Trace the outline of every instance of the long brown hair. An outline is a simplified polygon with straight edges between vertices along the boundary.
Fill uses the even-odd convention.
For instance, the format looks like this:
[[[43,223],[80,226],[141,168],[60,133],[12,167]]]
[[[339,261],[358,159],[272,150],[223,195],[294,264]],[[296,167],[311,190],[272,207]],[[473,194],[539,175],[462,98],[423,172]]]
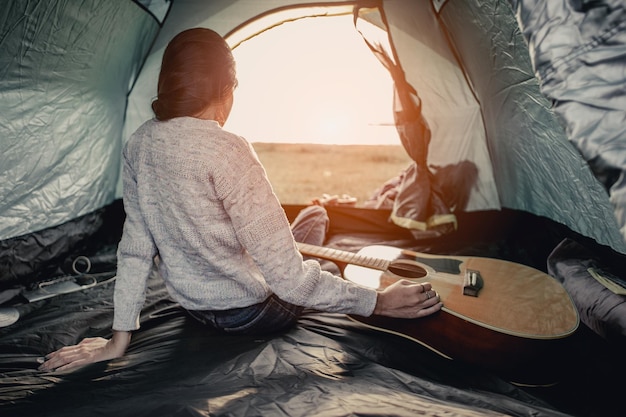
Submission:
[[[230,48],[223,38],[212,30],[205,28],[192,28],[184,31],[175,36],[166,47],[163,57],[158,83],[158,98],[152,102],[152,107],[157,119],[162,121],[183,116],[193,116],[201,112],[212,102],[218,102],[230,94],[237,83],[236,77],[235,62]]]

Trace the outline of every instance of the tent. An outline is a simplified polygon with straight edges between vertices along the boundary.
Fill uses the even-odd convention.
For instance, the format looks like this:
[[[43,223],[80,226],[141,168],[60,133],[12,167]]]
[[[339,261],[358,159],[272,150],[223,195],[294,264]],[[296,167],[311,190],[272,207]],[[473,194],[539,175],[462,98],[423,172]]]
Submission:
[[[608,383],[618,372],[622,359],[613,349],[623,345],[626,325],[623,297],[598,282],[598,276],[616,282],[625,277],[626,231],[626,152],[624,75],[626,64],[626,8],[621,0],[585,1],[489,0],[380,0],[308,2],[273,0],[256,1],[196,0],[57,0],[42,2],[7,0],[0,14],[0,300],[7,325],[0,333],[1,395],[7,415],[90,415],[416,415],[568,415],[609,415],[616,411],[615,387]],[[516,261],[545,271],[564,284],[580,314],[582,341],[566,351],[577,370],[552,388],[523,388],[488,372],[445,360],[405,339],[374,333],[343,317],[310,312],[293,332],[271,339],[230,339],[200,332],[170,300],[155,276],[139,333],[126,360],[98,365],[72,375],[39,375],[36,359],[50,350],[92,334],[106,334],[111,324],[110,298],[115,266],[114,251],[122,223],[120,168],[121,150],[126,139],[150,115],[160,61],[166,43],[184,28],[204,26],[223,34],[233,47],[283,21],[338,14],[354,15],[355,27],[392,75],[395,83],[398,132],[404,146],[416,163],[392,208],[332,210],[332,245],[356,251],[367,244],[383,242],[434,253],[486,255]],[[46,298],[51,282],[83,290]],[[370,38],[368,24],[385,29],[386,39]],[[448,204],[450,194],[463,194],[462,205]],[[285,207],[288,217],[299,207]],[[604,381],[591,386],[589,379]]]

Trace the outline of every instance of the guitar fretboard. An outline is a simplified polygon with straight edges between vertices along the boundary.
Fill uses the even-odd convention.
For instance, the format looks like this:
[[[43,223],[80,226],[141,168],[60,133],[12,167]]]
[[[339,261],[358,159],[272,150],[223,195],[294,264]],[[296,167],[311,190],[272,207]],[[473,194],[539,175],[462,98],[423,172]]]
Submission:
[[[304,255],[312,256],[333,261],[336,261],[383,271],[388,269],[390,262],[387,260],[366,256],[356,254],[352,252],[307,244],[298,242],[297,245],[300,252]]]

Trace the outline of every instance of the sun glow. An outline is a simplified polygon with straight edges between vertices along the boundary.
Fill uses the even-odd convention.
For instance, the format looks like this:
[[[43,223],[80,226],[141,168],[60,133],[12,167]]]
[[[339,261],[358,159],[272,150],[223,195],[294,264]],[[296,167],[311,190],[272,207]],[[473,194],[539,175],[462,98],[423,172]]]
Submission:
[[[234,49],[239,82],[231,115],[225,127],[245,137],[251,142],[277,142],[339,144],[400,144],[392,122],[392,82],[389,74],[367,47],[360,35],[354,28],[351,16],[309,18],[283,24],[243,43]]]
[[[320,119],[319,124],[319,136],[322,137],[328,138],[329,141],[334,142],[341,139],[341,137],[345,137],[348,133],[349,126],[348,122],[337,115],[331,115]]]

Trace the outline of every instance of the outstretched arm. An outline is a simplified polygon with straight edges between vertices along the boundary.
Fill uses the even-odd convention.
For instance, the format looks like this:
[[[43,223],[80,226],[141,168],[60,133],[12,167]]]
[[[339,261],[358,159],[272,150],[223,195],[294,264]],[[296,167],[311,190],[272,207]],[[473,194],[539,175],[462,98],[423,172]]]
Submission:
[[[38,368],[43,371],[69,370],[92,363],[113,359],[123,356],[131,340],[131,332],[121,331],[114,331],[111,339],[99,338],[86,338],[76,345],[64,347],[56,351],[46,355],[44,363]]]

